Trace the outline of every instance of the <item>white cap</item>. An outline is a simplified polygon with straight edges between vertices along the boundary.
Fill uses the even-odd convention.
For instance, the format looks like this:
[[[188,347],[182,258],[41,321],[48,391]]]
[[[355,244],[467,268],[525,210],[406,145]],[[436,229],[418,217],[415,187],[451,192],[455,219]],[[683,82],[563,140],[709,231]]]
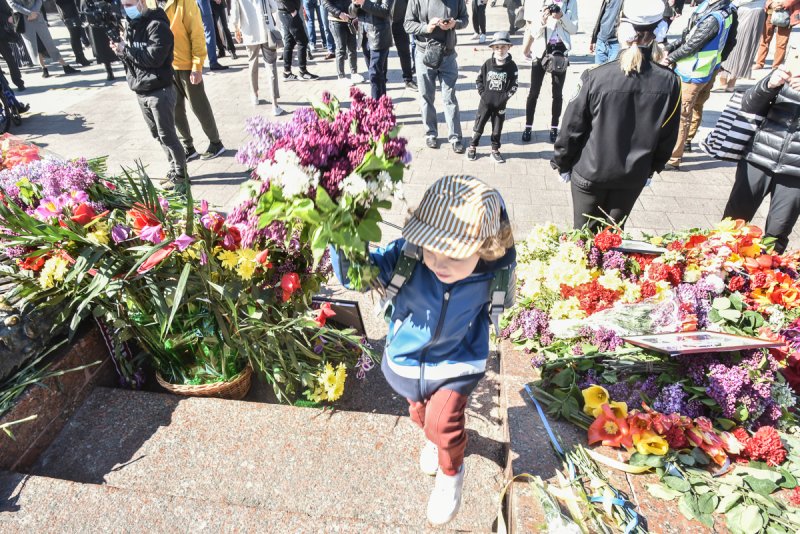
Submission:
[[[622,21],[627,22],[634,26],[637,30],[642,29],[653,29],[663,20],[664,6],[663,0],[625,0],[622,12]]]

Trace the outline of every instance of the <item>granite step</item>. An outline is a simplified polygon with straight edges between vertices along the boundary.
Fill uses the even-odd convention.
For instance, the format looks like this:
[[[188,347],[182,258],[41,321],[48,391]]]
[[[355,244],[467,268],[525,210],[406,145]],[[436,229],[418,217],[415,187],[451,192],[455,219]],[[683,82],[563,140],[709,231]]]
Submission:
[[[434,480],[420,472],[416,464],[423,437],[407,416],[312,409],[261,403],[178,397],[166,394],[97,388],[31,470],[33,475],[90,484],[100,484],[132,492],[212,502],[311,517],[323,528],[343,520],[341,531],[350,531],[345,521],[408,527],[418,532],[426,530],[425,507]],[[473,396],[468,423],[467,475],[461,512],[448,528],[462,531],[489,532],[494,529],[499,493],[503,482],[504,448],[501,425],[481,413],[490,410],[498,399],[487,382],[488,392]]]
[[[390,525],[347,518],[326,518],[323,524],[317,516],[183,497],[127,490],[106,485],[88,484],[43,477],[6,472],[0,475],[0,531],[40,533],[57,532],[161,532],[267,532],[270,526],[279,526],[282,533],[345,532],[410,534],[419,530],[403,525]]]

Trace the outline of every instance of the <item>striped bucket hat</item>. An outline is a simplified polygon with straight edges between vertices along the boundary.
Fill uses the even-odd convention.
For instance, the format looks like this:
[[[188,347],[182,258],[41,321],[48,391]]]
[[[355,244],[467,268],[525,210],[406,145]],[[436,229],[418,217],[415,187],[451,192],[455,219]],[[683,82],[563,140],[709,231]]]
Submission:
[[[475,177],[460,175],[449,175],[441,178],[427,189],[419,206],[403,229],[403,237],[410,243],[456,259],[462,259],[470,256],[479,250],[487,238],[498,235],[501,223],[502,198],[497,191]]]

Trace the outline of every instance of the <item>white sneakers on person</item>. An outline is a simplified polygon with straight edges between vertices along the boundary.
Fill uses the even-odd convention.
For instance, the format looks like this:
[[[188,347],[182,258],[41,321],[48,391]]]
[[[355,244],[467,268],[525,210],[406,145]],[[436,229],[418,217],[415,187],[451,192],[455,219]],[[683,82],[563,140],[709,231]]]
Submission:
[[[486,41],[486,35],[484,34],[480,34],[479,39],[479,43],[484,44]]]
[[[272,109],[272,115],[275,117],[281,116],[287,112],[284,109],[277,105],[274,105]]]
[[[251,93],[251,101],[254,106],[256,106],[260,105],[261,102],[257,94],[253,93]]]
[[[439,470],[438,451],[437,445],[427,439],[426,442],[420,453],[419,464],[421,471],[425,474],[431,476],[435,476]]]
[[[465,469],[465,465],[462,464],[460,471],[454,476],[449,476],[440,471],[436,474],[435,486],[428,501],[427,512],[427,517],[429,522],[434,525],[444,525],[453,519],[456,515],[460,507]]]
[[[351,73],[349,77],[351,83],[354,84],[360,84],[364,82],[364,77],[358,73]]]

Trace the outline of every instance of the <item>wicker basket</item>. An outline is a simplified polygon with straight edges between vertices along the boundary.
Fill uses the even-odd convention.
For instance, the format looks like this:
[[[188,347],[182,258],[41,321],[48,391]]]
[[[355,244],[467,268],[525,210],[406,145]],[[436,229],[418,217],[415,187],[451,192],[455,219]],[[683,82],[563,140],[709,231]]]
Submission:
[[[164,380],[161,375],[157,372],[156,377],[157,382],[164,388],[172,393],[177,395],[197,397],[210,397],[237,400],[244,398],[250,390],[253,371],[249,364],[245,369],[229,381],[198,385],[182,385],[172,384]]]

